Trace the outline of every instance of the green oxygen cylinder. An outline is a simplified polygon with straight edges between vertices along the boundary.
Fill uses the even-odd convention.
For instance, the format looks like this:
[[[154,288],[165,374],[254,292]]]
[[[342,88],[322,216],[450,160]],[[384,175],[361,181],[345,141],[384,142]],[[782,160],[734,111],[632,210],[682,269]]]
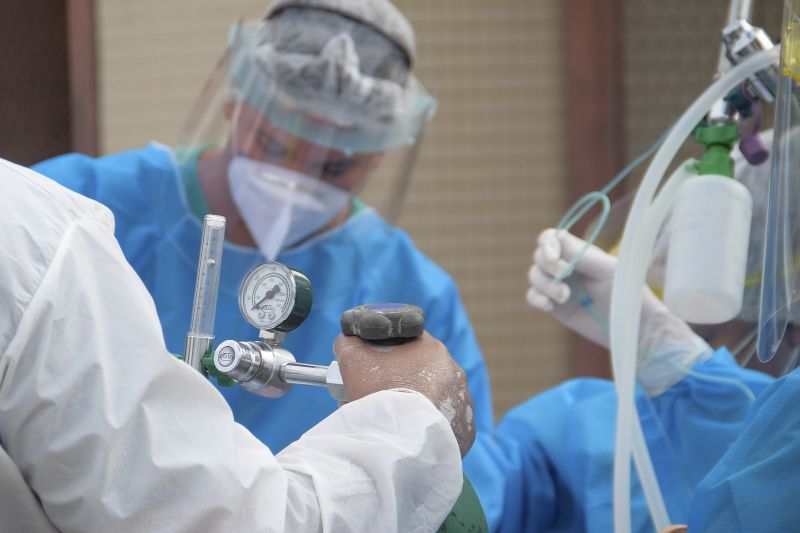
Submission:
[[[389,345],[396,345],[415,338],[424,332],[424,313],[419,307],[407,304],[381,303],[362,305],[347,311],[342,315],[340,321],[343,334],[356,336],[374,343]],[[458,533],[488,533],[488,525],[481,505],[470,481],[464,476],[462,492],[445,521],[438,530],[439,532]]]
[[[483,510],[476,493],[468,478],[464,475],[464,480],[462,492],[443,524],[439,527],[438,532],[457,533],[488,533],[488,525]]]

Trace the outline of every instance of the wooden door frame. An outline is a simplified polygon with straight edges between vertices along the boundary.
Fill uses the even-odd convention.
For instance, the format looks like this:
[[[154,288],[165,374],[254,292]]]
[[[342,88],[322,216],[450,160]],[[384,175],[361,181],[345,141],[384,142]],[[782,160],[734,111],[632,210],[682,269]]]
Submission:
[[[566,47],[566,92],[567,96],[566,115],[567,199],[570,204],[588,192],[601,189],[624,165],[624,127],[623,0],[564,0],[564,19]],[[573,335],[570,366],[572,375],[610,376],[609,352],[577,335]]]
[[[91,155],[97,155],[99,151],[97,86],[96,71],[95,4],[93,0],[67,0],[66,16],[69,83],[70,94],[71,140],[73,150]]]

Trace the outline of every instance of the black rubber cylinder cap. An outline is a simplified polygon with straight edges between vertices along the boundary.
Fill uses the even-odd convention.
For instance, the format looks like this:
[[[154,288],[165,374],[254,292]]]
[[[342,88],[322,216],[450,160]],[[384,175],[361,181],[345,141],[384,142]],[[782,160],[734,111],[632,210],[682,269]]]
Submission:
[[[419,336],[424,332],[424,313],[421,308],[413,305],[392,303],[363,304],[344,312],[340,317],[341,330],[344,335],[357,336],[365,340],[382,343],[401,343]]]

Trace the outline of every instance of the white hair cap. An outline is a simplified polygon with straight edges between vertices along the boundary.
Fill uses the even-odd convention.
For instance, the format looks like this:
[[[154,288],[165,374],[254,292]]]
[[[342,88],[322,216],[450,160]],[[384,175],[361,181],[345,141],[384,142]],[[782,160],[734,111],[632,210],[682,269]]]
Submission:
[[[416,53],[415,38],[413,28],[405,16],[389,0],[273,0],[266,13],[264,18],[269,19],[283,9],[291,7],[299,7],[314,8],[334,12],[361,22],[380,32],[396,44],[406,53],[411,64],[415,63]]]

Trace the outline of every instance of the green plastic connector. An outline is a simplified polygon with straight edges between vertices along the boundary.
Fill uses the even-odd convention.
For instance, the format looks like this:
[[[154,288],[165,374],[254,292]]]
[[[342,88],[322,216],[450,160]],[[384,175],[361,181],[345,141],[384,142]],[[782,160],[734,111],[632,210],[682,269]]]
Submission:
[[[211,350],[205,354],[202,361],[208,375],[214,377],[219,385],[223,387],[233,387],[236,383],[233,379],[218,371],[214,364],[213,350]]]
[[[700,175],[719,175],[733,178],[734,164],[730,154],[732,149],[738,138],[738,125],[734,122],[716,125],[710,125],[704,122],[695,129],[693,134],[695,141],[707,147],[705,152],[696,165],[697,170]]]
[[[219,372],[216,368],[213,361],[213,351],[209,351],[203,358],[203,364],[208,375],[215,377],[219,385],[223,387],[230,387],[235,386],[236,382],[224,374]],[[185,356],[182,354],[170,354],[177,359],[183,361]]]

